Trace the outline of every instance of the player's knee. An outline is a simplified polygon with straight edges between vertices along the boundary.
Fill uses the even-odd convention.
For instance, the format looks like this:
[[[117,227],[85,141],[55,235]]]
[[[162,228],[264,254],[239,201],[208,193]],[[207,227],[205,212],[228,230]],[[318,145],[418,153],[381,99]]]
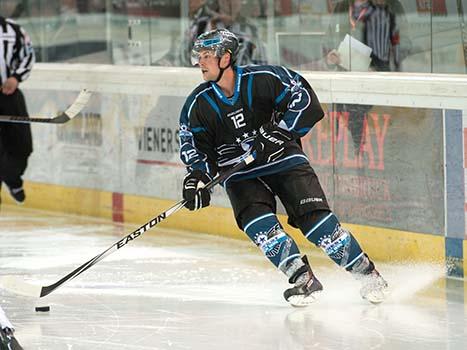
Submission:
[[[305,218],[301,218],[300,222],[302,223],[301,229],[306,238],[320,248],[337,264],[347,269],[351,268],[355,262],[364,254],[357,241],[350,232],[341,226],[336,216],[331,212],[321,212],[320,214],[308,215],[309,222],[305,224]]]
[[[271,214],[275,217],[274,210],[270,206],[262,203],[252,203],[242,209],[237,218],[238,223],[241,229],[245,231],[245,227],[250,226],[260,217]]]

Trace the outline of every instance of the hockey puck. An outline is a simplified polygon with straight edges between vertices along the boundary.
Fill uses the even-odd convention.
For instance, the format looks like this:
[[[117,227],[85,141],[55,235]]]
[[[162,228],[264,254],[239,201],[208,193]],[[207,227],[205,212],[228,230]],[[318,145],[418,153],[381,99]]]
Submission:
[[[40,307],[35,307],[35,311],[38,312],[46,312],[50,311],[50,306],[42,306]]]

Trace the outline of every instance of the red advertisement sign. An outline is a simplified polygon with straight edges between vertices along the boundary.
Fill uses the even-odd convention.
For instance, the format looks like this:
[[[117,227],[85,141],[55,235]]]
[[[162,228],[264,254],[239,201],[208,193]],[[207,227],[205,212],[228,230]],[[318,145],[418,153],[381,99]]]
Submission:
[[[437,110],[385,107],[335,105],[330,107],[326,117],[302,140],[303,146],[334,209],[344,222],[381,226],[410,231],[431,233],[442,231],[444,213],[443,204],[443,128],[441,111]]]

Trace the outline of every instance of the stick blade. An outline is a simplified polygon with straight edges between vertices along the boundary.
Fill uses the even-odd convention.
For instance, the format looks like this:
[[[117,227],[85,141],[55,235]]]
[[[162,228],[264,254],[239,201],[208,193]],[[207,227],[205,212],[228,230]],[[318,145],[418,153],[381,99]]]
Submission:
[[[23,116],[0,115],[0,122],[27,123],[40,123],[59,124],[63,124],[67,122],[76,116],[81,112],[88,102],[92,94],[92,92],[84,88],[79,94],[72,104],[63,112],[55,117],[51,118],[50,117],[32,116],[27,117]]]
[[[92,94],[91,91],[90,91],[86,89],[82,89],[75,101],[68,108],[64,113],[69,119],[71,119],[81,112],[81,111],[87,104]]]
[[[39,298],[41,295],[41,291],[42,287],[25,281],[21,278],[16,276],[0,276],[0,285],[7,290],[20,295]]]

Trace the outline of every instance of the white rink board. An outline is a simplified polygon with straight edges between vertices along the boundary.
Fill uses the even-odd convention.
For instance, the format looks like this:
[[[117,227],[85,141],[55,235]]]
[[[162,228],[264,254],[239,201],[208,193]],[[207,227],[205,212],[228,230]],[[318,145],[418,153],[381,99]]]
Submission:
[[[64,64],[36,64],[30,79],[20,86],[25,93],[30,114],[52,115],[66,107],[83,87],[95,93],[84,111],[85,118],[79,118],[63,126],[33,125],[34,150],[25,178],[33,181],[169,199],[175,200],[179,198],[184,170],[178,158],[178,141],[176,135],[180,110],[185,98],[202,79],[197,69],[183,68]],[[395,106],[462,109],[467,111],[467,76],[379,73],[335,73],[309,72],[304,74],[323,103],[340,102]],[[227,202],[220,189],[216,189],[214,205],[227,206]],[[154,134],[159,136],[159,149],[154,149]],[[145,146],[139,148],[141,141]]]

